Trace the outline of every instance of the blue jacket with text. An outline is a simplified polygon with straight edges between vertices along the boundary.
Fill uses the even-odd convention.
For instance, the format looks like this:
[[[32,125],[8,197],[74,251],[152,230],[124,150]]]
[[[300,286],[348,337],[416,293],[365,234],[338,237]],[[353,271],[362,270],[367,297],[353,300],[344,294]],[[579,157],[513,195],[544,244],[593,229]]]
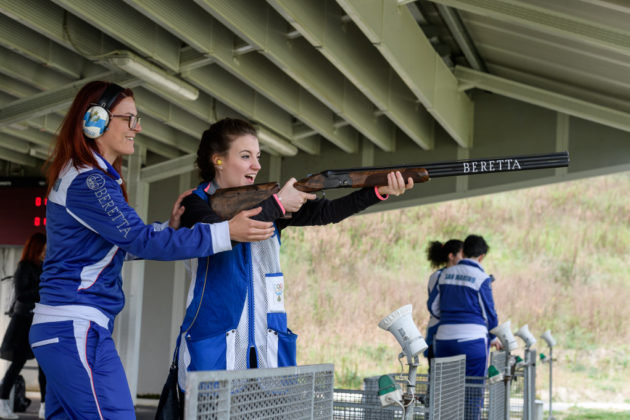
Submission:
[[[209,255],[231,249],[227,222],[218,224],[197,224],[190,229],[184,228],[175,230],[163,224],[146,225],[125,200],[120,185],[122,180],[113,167],[100,156],[95,155],[100,167],[84,167],[76,168],[70,162],[61,172],[48,197],[47,208],[47,251],[40,286],[40,303],[34,311],[42,315],[62,315],[91,320],[95,317],[105,321],[111,330],[115,316],[122,310],[124,303],[121,272],[123,261],[128,257],[161,260],[174,260]]]

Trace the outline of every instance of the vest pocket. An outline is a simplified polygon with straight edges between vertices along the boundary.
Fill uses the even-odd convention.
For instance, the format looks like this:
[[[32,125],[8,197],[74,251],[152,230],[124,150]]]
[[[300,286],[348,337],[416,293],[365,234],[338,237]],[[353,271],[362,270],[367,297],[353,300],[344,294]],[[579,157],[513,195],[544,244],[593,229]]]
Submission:
[[[235,341],[235,330],[231,330],[226,333],[199,339],[194,339],[187,336],[186,343],[191,359],[190,365],[188,367],[188,371],[213,370],[224,370],[234,366],[235,348],[234,349]]]
[[[287,317],[286,313],[267,313],[267,325],[268,329],[273,330],[279,332],[286,333],[288,329],[287,324]]]
[[[286,330],[286,332],[280,332],[269,329],[267,331],[267,357],[268,367],[275,367],[296,366],[296,347],[297,335],[290,330]]]

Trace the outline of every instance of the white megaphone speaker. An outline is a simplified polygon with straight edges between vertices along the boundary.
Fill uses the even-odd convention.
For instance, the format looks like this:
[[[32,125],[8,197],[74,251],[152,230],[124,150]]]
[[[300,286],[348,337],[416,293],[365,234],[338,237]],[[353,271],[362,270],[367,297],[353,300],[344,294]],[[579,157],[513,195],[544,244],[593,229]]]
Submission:
[[[535,338],[531,333],[528,328],[528,324],[524,324],[515,334],[515,335],[522,339],[525,343],[527,348],[531,347],[535,344],[537,340]]]
[[[510,352],[518,348],[518,344],[511,330],[510,321],[508,320],[489,331],[498,337],[502,344],[504,350]]]
[[[546,330],[541,336],[542,339],[546,342],[549,347],[553,347],[556,345],[556,341],[551,334],[550,330]]]
[[[381,320],[378,324],[379,327],[392,333],[399,343],[402,348],[404,353],[410,365],[414,357],[428,347],[423,337],[414,322],[411,316],[412,310],[412,305],[408,304],[396,310]]]

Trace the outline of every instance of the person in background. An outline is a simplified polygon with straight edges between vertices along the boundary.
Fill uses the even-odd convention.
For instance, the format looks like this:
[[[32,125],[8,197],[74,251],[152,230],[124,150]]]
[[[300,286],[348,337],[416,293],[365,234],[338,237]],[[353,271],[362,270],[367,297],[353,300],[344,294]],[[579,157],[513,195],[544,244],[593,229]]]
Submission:
[[[482,236],[470,235],[465,240],[463,246],[463,258],[456,264],[443,270],[438,279],[437,292],[432,294],[429,303],[431,314],[439,319],[439,324],[434,341],[434,357],[444,357],[466,354],[466,377],[482,378],[486,377],[489,346],[494,345],[497,349],[501,348],[500,340],[488,331],[499,325],[495,308],[491,285],[492,277],[485,272],[481,264],[490,249]],[[465,419],[479,419],[483,402],[482,388],[466,387]],[[472,379],[482,384],[484,379]]]
[[[42,266],[46,251],[46,234],[37,232],[31,235],[24,245],[22,255],[17,268],[13,277],[14,281],[15,298],[10,312],[11,318],[0,349],[0,357],[12,362],[5,374],[0,387],[0,419],[18,419],[8,401],[11,390],[27,360],[34,358],[28,340],[29,331],[33,318],[33,311],[35,303],[39,301],[39,295],[38,291]],[[44,413],[46,390],[46,379],[40,366],[38,375],[41,398],[41,403],[39,411],[39,418],[44,418]]]
[[[279,256],[281,231],[288,226],[321,225],[338,222],[374,204],[386,199],[389,194],[400,195],[414,186],[411,178],[406,186],[399,171],[388,174],[388,185],[361,189],[335,200],[317,199],[315,195],[302,192],[294,188],[295,178],[290,178],[278,193],[261,202],[262,212],[256,217],[273,222],[277,232],[272,238],[254,243],[239,243],[229,252],[198,260],[194,269],[187,309],[178,340],[179,376],[181,389],[185,386],[186,371],[262,368],[296,365],[296,335],[288,328],[284,297],[286,284],[280,266]],[[186,210],[182,216],[182,225],[187,226],[197,222],[215,222],[220,220],[210,207],[213,195],[217,189],[244,186],[253,184],[260,169],[260,148],[255,128],[248,121],[226,118],[213,124],[203,134],[197,153],[196,163],[203,181],[194,192],[183,201]],[[288,213],[292,213],[289,218],[283,218]]]
[[[121,270],[123,261],[128,257],[162,260],[174,260],[207,256],[231,249],[231,240],[254,241],[268,239],[274,232],[272,224],[251,219],[260,209],[242,212],[229,221],[213,224],[200,223],[188,228],[178,229],[181,212],[180,203],[185,194],[179,195],[168,223],[146,225],[128,203],[125,182],[121,176],[122,158],[133,154],[136,137],[142,130],[132,91],[108,82],[89,82],[78,91],[61,126],[47,170],[48,192],[47,217],[47,251],[40,283],[40,303],[36,304],[30,335],[30,345],[47,378],[46,419],[135,419],[135,413],[125,373],[111,335],[115,318],[124,306]]]
[[[427,286],[428,303],[433,293],[437,293],[436,287],[439,276],[443,270],[456,264],[463,258],[463,241],[456,239],[451,239],[444,243],[437,241],[431,242],[427,248],[427,257],[432,267],[436,270],[430,275]],[[434,337],[438,327],[439,319],[434,316],[430,313],[425,339],[428,346],[424,353],[430,364],[430,360],[434,357],[433,346]]]

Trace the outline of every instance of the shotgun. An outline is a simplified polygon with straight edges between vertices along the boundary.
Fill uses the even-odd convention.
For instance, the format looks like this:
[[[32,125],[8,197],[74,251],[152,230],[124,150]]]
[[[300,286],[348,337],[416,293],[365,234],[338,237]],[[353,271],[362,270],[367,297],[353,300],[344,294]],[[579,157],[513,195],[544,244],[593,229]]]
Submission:
[[[514,172],[526,170],[567,167],[569,163],[568,151],[541,155],[513,156],[509,157],[486,159],[473,159],[425,164],[416,164],[385,167],[369,167],[333,170],[327,170],[301,179],[294,184],[295,189],[305,192],[314,192],[322,190],[340,188],[361,188],[387,185],[387,174],[393,171],[400,171],[405,182],[411,177],[415,183],[424,183],[433,178],[467,175],[477,175],[501,172]],[[227,221],[240,211],[252,208],[280,190],[280,185],[276,182],[272,182],[239,187],[218,189],[210,200],[211,207],[216,214]]]

